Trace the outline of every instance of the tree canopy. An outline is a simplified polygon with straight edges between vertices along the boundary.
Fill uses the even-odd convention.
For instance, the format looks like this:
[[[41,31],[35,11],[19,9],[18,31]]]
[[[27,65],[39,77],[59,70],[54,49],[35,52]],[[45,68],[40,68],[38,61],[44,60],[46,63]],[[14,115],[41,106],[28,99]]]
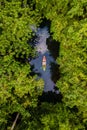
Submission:
[[[33,58],[34,54],[34,50],[33,49],[28,42],[32,37],[32,31],[30,27],[30,25],[34,24],[38,25],[39,15],[31,9],[32,8],[26,5],[26,6],[20,1],[9,1],[5,0],[4,3],[2,0],[0,3],[0,123],[1,129],[7,129],[3,126],[5,126],[5,124],[9,123],[9,119],[12,114],[15,113],[19,113],[24,117],[29,116],[29,112],[25,109],[30,106],[35,107],[37,103],[38,97],[42,92],[43,88],[43,81],[41,80],[36,80],[36,76],[31,76],[30,74],[31,70],[30,65],[28,62],[28,59],[31,55]]]
[[[60,42],[60,49],[59,56],[57,59],[57,61],[60,66],[60,71],[61,75],[59,80],[57,81],[57,85],[63,95],[63,100],[65,104],[71,108],[72,108],[75,106],[78,108],[79,112],[79,113],[83,113],[84,122],[86,122],[87,120],[87,108],[86,110],[87,104],[87,59],[87,16],[87,1],[85,0],[79,0],[81,1],[75,0],[70,0],[72,1],[64,0],[60,0],[62,1],[56,0],[52,1],[46,0],[44,2],[40,0],[38,1],[37,2],[37,8],[39,8],[46,18],[50,20],[51,22],[51,26],[50,30],[52,34],[54,39]]]
[[[14,114],[19,113],[21,121],[16,128],[18,130],[50,130],[86,130],[87,128],[87,0],[28,0],[1,0],[0,3],[0,126],[1,130],[5,130],[5,129],[9,130],[12,124],[14,117],[13,119]],[[60,46],[59,55],[56,60],[60,66],[59,71],[60,69],[60,78],[56,84],[59,89],[61,93],[63,98],[61,103],[55,103],[57,104],[51,103],[41,102],[38,107],[38,96],[42,94],[44,83],[42,79],[37,80],[36,75],[32,76],[31,73],[31,67],[28,61],[28,57],[35,57],[35,51],[29,43],[33,36],[33,31],[32,33],[31,25],[39,26],[44,17],[51,22],[50,29],[50,33],[53,39],[61,43],[58,45]]]

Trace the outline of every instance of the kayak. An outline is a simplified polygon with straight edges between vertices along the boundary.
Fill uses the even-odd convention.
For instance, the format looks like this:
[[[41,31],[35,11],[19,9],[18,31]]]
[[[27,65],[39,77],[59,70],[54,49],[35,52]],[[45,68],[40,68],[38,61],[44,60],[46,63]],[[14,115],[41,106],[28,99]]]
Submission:
[[[45,72],[46,68],[46,56],[43,56],[42,61],[42,68]]]

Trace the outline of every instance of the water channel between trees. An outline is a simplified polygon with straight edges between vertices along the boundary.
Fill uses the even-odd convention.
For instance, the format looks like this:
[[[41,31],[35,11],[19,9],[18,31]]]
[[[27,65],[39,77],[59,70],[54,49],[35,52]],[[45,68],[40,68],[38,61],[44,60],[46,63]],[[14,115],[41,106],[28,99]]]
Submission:
[[[56,89],[56,85],[55,84],[59,77],[58,71],[59,73],[59,67],[57,63],[56,64],[56,59],[58,56],[58,54],[59,44],[53,40],[52,39],[51,37],[47,26],[42,27],[44,28],[38,28],[35,34],[36,36],[32,43],[32,45],[36,48],[37,54],[37,56],[33,59],[30,61],[30,63],[33,67],[34,65],[33,72],[34,72],[39,75],[38,76],[38,77],[43,79],[45,84],[44,87],[44,92],[50,92],[48,91],[55,92],[56,94],[60,94],[59,93],[58,89]],[[42,68],[42,62],[43,56],[45,56],[47,61],[46,69],[45,72]]]

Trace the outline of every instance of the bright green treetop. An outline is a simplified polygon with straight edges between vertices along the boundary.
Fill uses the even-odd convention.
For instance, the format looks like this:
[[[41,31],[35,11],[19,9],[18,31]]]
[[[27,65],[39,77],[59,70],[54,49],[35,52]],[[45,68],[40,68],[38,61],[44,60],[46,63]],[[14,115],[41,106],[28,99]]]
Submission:
[[[34,56],[34,51],[28,42],[32,36],[32,31],[30,27],[30,26],[34,24],[37,25],[39,20],[38,14],[32,10],[32,7],[29,7],[27,4],[26,7],[22,5],[22,2],[20,1],[14,0],[16,1],[11,1],[5,0],[3,3],[1,0],[0,5],[0,124],[1,128],[5,126],[5,122],[6,124],[8,121],[9,113],[10,115],[12,114],[16,112],[17,112],[23,116],[24,117],[29,116],[29,112],[25,109],[28,108],[30,106],[34,107],[37,105],[38,95],[40,95],[42,93],[43,87],[43,81],[41,80],[36,80],[36,76],[32,77],[33,76],[30,76],[31,69],[30,71],[30,65],[28,62],[28,57],[33,56]],[[4,126],[3,124],[4,122]]]

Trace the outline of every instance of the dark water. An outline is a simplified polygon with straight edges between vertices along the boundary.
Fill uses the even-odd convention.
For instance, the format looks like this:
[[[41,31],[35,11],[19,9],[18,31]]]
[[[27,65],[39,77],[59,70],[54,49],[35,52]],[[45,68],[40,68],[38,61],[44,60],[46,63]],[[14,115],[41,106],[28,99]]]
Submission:
[[[50,35],[47,27],[45,26],[46,27],[35,29],[37,28],[32,27],[34,28],[32,29],[36,31],[36,37],[33,42],[34,42],[34,46],[36,49],[37,53],[37,57],[31,60],[30,63],[30,64],[34,66],[34,67],[33,71],[38,74],[39,74],[38,77],[43,79],[45,84],[44,88],[44,92],[49,92],[47,91],[56,92],[54,93],[59,94],[59,91],[56,89],[55,88],[56,84],[55,86],[56,80],[57,80],[59,75],[57,74],[56,73],[58,69],[58,65],[56,63],[56,57],[57,57],[55,53],[55,50],[58,51],[57,49],[58,44],[53,45],[52,41],[48,40],[47,41],[48,37],[50,40]],[[45,72],[42,68],[42,60],[43,56],[46,56],[47,61],[47,65],[46,70]]]

